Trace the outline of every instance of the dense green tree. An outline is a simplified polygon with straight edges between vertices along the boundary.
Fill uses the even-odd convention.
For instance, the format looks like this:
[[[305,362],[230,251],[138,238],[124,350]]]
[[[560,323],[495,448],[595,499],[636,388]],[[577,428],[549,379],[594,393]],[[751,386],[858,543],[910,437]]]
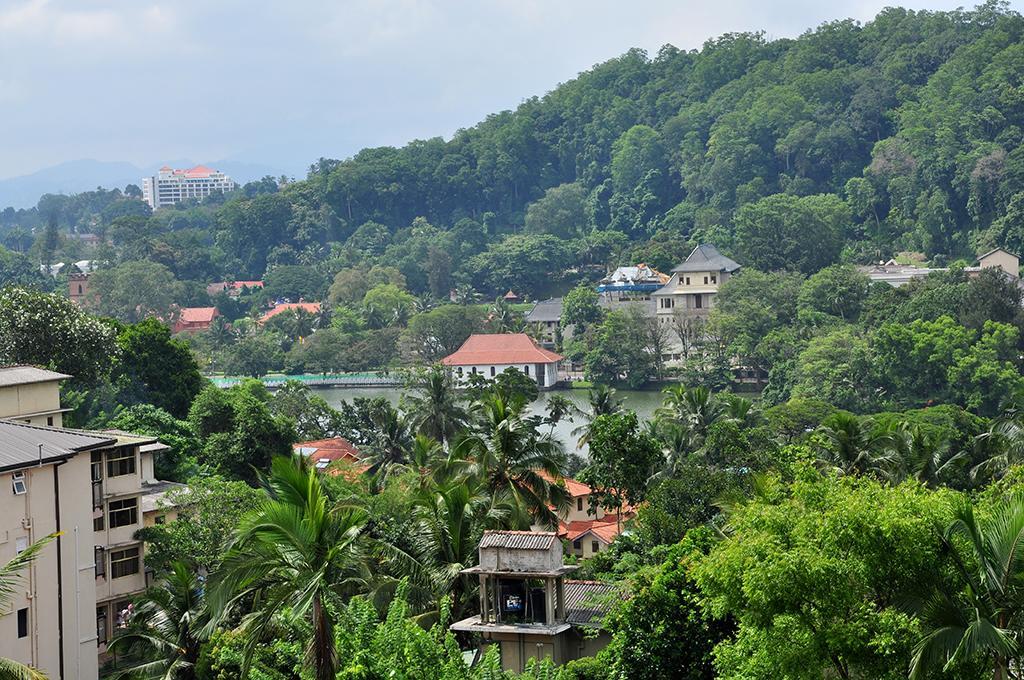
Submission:
[[[598,416],[590,426],[589,463],[580,474],[580,479],[594,488],[594,500],[606,510],[615,512],[620,519],[622,510],[627,504],[636,505],[645,498],[649,480],[661,458],[661,453],[655,440],[640,428],[635,413],[628,412],[618,414]]]
[[[934,526],[947,524],[952,516],[949,494],[930,492],[913,482],[891,488],[869,479],[821,477],[813,471],[788,490],[778,485],[765,488],[757,497],[731,511],[728,534],[692,571],[704,602],[717,617],[733,617],[738,623],[737,635],[715,648],[715,669],[721,676],[812,678],[821,676],[892,678],[906,677],[907,661],[918,638],[919,622],[898,605],[922,583],[942,582],[938,573],[943,549]]]
[[[834,265],[825,268],[809,277],[801,286],[798,301],[798,307],[801,312],[815,312],[835,316],[846,321],[856,321],[863,303],[868,294],[869,279],[850,265]]]
[[[419,358],[425,362],[437,361],[456,351],[470,335],[481,330],[483,323],[483,313],[480,307],[448,304],[440,306],[432,310],[414,315],[409,320],[406,334]]]
[[[89,315],[76,305],[62,296],[37,292],[19,288],[2,288],[0,292],[0,363],[38,365],[71,375],[77,384],[90,385],[109,373],[120,352],[114,328]]]
[[[171,320],[175,313],[173,307],[182,296],[183,288],[166,266],[144,260],[125,262],[110,269],[99,270],[90,277],[90,291],[95,294],[95,303],[91,303],[98,313],[130,323],[136,322],[150,316],[167,321]]]
[[[380,284],[368,290],[362,301],[364,317],[371,328],[382,328],[388,326],[404,326],[411,315],[415,304],[415,299],[412,295],[393,284]]]
[[[129,380],[138,401],[149,403],[166,411],[177,418],[184,418],[187,414],[192,401],[205,385],[205,381],[191,352],[184,342],[172,338],[168,327],[152,317],[134,324],[126,325],[119,333],[117,339],[122,358],[120,369]]]
[[[791,269],[810,274],[836,261],[843,244],[843,235],[851,220],[849,208],[836,196],[828,194],[802,197],[779,194],[743,206],[736,213],[736,253],[743,262],[762,270]]]
[[[578,183],[568,183],[547,189],[543,197],[528,206],[525,218],[525,230],[529,233],[550,234],[564,238],[572,238],[585,233],[588,223],[588,219],[585,208],[586,189]]]

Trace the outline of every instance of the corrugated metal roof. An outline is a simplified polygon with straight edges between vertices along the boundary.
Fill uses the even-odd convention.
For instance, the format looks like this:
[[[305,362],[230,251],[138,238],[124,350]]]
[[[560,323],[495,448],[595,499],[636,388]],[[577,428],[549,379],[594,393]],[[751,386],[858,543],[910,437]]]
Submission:
[[[113,444],[115,440],[108,437],[89,435],[62,429],[36,426],[0,420],[0,470],[22,467],[40,462],[40,445],[42,445],[42,462],[50,462],[68,457],[76,452]]]
[[[7,367],[0,367],[0,387],[5,387],[26,384],[61,380],[73,377],[72,376],[32,366],[9,366]]]
[[[610,611],[614,605],[620,592],[616,586],[593,581],[564,580],[564,588],[566,603],[566,618],[569,623],[580,625],[597,625]]]
[[[556,532],[508,531],[485,531],[478,546],[482,549],[487,548],[500,548],[526,550],[550,550],[558,539]]]
[[[714,245],[708,244],[701,244],[696,247],[682,264],[676,267],[671,271],[676,272],[722,271],[731,273],[741,269],[740,265],[726,256],[722,255]]]

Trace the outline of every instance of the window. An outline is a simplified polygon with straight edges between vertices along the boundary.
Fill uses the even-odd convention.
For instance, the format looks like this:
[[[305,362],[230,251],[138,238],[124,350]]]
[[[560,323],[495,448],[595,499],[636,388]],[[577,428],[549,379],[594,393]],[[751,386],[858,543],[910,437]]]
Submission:
[[[525,365],[523,368],[524,373],[528,376],[530,375],[530,369],[529,365]]]
[[[106,552],[104,546],[94,546],[95,577],[106,577]]]
[[[495,367],[491,365],[490,370],[490,375],[491,377],[495,377],[496,371]]]
[[[705,276],[704,279],[704,285],[707,285],[709,280],[707,276]]]
[[[108,505],[108,515],[110,528],[115,528],[123,526],[132,525],[138,522],[138,498],[127,499],[111,501]]]
[[[94,517],[94,531],[103,531],[105,528],[105,523],[103,514],[98,514],[100,515]]]
[[[593,553],[598,553],[600,549],[599,542],[596,540],[592,540],[591,545],[592,554]]]
[[[28,636],[28,608],[22,608],[17,611],[17,638],[24,638]]]
[[[28,537],[17,537],[15,545],[16,550],[16,554],[20,554],[29,548],[29,541]]]
[[[166,515],[161,515],[154,518],[154,523],[157,525],[164,525],[166,522]]]
[[[135,547],[116,551],[111,551],[110,556],[110,567],[111,577],[114,579],[138,573],[140,568],[139,551],[139,547]]]
[[[578,497],[577,500],[577,511],[582,511],[583,509],[583,497]]]
[[[102,468],[103,456],[102,452],[93,452],[91,455],[91,478],[93,482],[102,481],[103,476],[102,473]]]
[[[699,294],[695,296],[695,308],[699,309],[703,307],[703,304],[702,295]]]
[[[716,275],[712,275],[710,279],[712,284],[716,284],[717,282],[717,277]]]
[[[685,277],[685,281],[686,285],[690,285],[690,277]]]
[[[12,474],[12,488],[14,495],[23,495],[27,492],[27,488],[25,480],[25,472],[16,472]]]
[[[54,425],[54,421],[53,416],[47,416],[47,426],[52,426]]]
[[[573,541],[573,547],[576,551],[581,549],[581,540],[578,539]]]
[[[77,287],[77,291],[78,295],[82,295],[83,293],[83,288],[81,284],[78,284]]]
[[[102,606],[96,608],[96,622],[97,640],[98,644],[106,644],[107,640],[107,610],[106,606]]]
[[[108,477],[120,476],[130,474],[134,474],[136,470],[134,449],[129,447],[125,447],[113,451],[107,454],[107,473]]]
[[[457,372],[460,377],[464,376],[463,375],[463,369],[461,366],[457,368]]]

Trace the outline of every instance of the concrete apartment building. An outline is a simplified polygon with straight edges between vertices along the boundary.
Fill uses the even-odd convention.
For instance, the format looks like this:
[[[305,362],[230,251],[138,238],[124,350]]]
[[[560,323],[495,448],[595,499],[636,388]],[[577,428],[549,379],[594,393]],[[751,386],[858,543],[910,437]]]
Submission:
[[[151,579],[144,567],[144,545],[134,537],[137,530],[167,520],[168,511],[160,501],[169,489],[177,485],[155,479],[155,456],[168,448],[155,439],[117,431],[88,432],[61,428],[60,381],[69,376],[32,367],[0,367],[0,488],[0,561],[5,563],[30,544],[58,530],[62,537],[44,549],[38,561],[27,571],[9,612],[0,612],[0,655],[33,665],[54,679],[92,680],[97,677],[99,660],[118,625],[123,621],[132,598],[144,590]]]
[[[201,200],[215,193],[226,193],[234,190],[238,185],[225,173],[200,165],[189,169],[173,169],[167,166],[160,168],[157,175],[143,178],[143,200],[154,210],[190,199]]]

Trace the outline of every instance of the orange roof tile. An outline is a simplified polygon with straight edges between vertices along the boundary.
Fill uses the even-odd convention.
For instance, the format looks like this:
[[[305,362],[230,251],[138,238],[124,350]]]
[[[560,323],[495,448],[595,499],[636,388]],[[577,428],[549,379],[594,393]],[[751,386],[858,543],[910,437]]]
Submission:
[[[210,323],[218,313],[216,307],[187,307],[180,309],[179,316],[179,321],[183,323]]]
[[[300,302],[298,303],[282,303],[277,305],[262,316],[260,322],[264,323],[275,316],[286,311],[293,309],[302,309],[312,314],[316,314],[320,311],[321,305],[317,302]]]
[[[515,334],[475,334],[470,336],[456,352],[442,359],[441,363],[448,366],[483,365],[507,365],[556,362],[562,359],[561,355],[539,347],[528,335],[521,333]]]
[[[614,514],[607,514],[602,519],[574,521],[560,527],[560,533],[564,534],[566,540],[575,541],[588,534],[592,534],[606,544],[610,544],[622,532]],[[622,521],[626,521],[628,517],[624,515]]]

